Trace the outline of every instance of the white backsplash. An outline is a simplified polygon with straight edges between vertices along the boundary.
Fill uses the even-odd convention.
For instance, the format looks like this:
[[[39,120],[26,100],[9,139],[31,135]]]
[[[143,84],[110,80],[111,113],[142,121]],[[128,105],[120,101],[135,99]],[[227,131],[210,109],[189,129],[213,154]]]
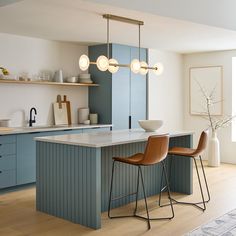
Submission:
[[[65,43],[40,39],[13,35],[0,33],[0,38],[1,66],[5,67],[13,74],[19,74],[27,72],[30,76],[38,74],[42,71],[51,71],[51,73],[62,68],[64,77],[77,75],[81,72],[78,65],[78,60],[81,54],[87,53],[88,48],[74,43]],[[10,118],[12,127],[27,125],[26,124],[29,118],[29,112],[31,107],[35,107],[37,110],[36,120],[38,125],[52,124],[53,120],[52,103],[56,101],[57,94],[66,95],[71,102],[72,109],[72,123],[78,123],[77,112],[78,108],[88,106],[88,87],[68,87],[56,86],[20,84],[6,84],[0,83],[0,119]]]

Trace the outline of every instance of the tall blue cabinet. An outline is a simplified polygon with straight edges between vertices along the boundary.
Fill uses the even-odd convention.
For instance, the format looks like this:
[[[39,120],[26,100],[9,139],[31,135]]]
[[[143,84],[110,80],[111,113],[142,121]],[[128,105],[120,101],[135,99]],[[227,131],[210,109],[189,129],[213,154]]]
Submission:
[[[112,74],[108,71],[104,72],[99,71],[95,65],[90,65],[89,72],[94,82],[99,84],[100,86],[95,89],[91,87],[89,89],[89,105],[91,112],[96,112],[99,116],[99,123],[113,123],[113,129],[129,129],[129,117],[131,117],[131,128],[139,128],[138,120],[146,119],[147,113],[147,83],[146,76],[138,74],[134,74],[129,68],[120,67],[117,73]],[[121,64],[129,64],[134,58],[138,59],[139,51],[137,47],[134,47],[116,44],[110,44],[109,49],[110,53],[109,58],[115,58]],[[107,55],[107,44],[99,45],[89,46],[89,57],[91,61],[95,61],[101,55]],[[141,60],[147,61],[147,49],[142,48],[140,55]]]

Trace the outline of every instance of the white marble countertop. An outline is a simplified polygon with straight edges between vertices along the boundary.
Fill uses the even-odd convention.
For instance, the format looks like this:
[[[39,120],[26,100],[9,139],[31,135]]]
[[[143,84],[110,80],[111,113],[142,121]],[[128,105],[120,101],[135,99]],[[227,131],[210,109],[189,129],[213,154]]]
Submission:
[[[22,133],[29,133],[53,131],[71,130],[82,129],[101,128],[108,128],[113,126],[110,124],[102,124],[90,125],[78,124],[74,124],[72,125],[57,125],[59,126],[51,125],[40,126],[26,127],[18,127],[8,128],[1,130],[1,127],[0,130],[0,135],[21,134]]]
[[[146,132],[141,129],[136,129],[134,130],[124,130],[110,131],[90,133],[75,134],[67,135],[63,135],[44,137],[39,137],[34,139],[37,141],[66,144],[70,145],[74,145],[90,147],[97,147],[95,148],[102,147],[130,143],[146,141],[150,135],[159,135],[169,133],[170,137],[174,137],[193,134],[193,131],[172,131],[162,130],[155,132]]]

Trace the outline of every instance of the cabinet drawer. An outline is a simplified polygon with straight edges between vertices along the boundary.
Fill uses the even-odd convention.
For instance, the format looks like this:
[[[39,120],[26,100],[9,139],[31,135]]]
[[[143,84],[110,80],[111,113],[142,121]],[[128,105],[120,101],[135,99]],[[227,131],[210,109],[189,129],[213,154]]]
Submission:
[[[2,135],[4,136],[0,136],[0,146],[1,144],[10,143],[15,143],[16,141],[16,136],[14,135]]]
[[[3,188],[11,187],[12,186],[16,185],[16,171],[14,170],[9,170],[7,171],[0,171],[0,189]]]
[[[6,155],[4,156],[0,156],[0,171],[11,170],[17,169],[16,168],[16,156],[14,155]]]
[[[0,156],[7,155],[11,155],[16,153],[16,144],[14,143],[3,143],[5,144],[0,144]]]

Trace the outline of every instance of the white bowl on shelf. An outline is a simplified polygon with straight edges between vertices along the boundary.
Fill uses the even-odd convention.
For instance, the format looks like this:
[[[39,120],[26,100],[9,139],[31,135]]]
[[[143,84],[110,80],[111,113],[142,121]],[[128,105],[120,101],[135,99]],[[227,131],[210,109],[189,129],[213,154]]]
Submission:
[[[74,76],[72,77],[68,77],[66,81],[69,83],[77,83],[78,81],[78,77]]]
[[[147,132],[153,132],[159,129],[163,124],[163,120],[139,120],[138,122],[141,128],[142,128]]]

